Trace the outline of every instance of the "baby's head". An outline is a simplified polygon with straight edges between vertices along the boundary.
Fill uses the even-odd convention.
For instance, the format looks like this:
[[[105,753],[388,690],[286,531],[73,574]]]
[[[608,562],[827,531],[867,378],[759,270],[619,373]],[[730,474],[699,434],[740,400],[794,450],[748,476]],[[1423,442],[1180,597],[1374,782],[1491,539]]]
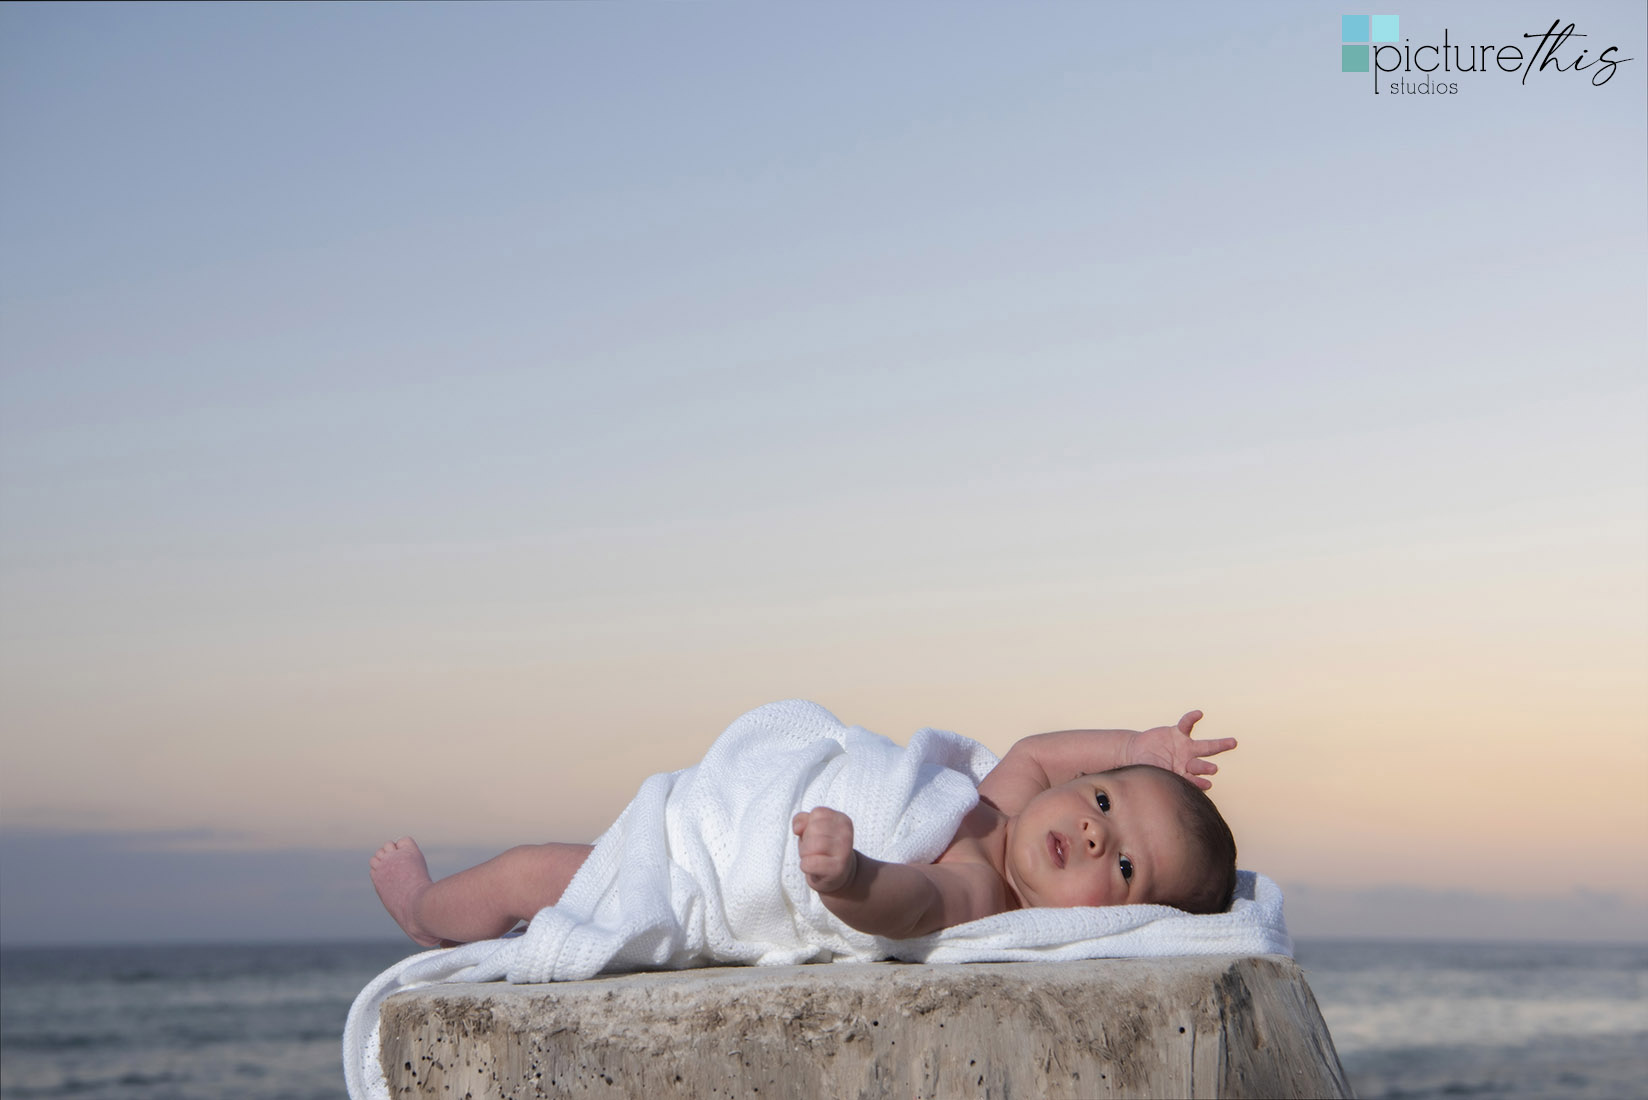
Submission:
[[[1154,766],[1136,765],[1081,777],[1038,794],[1010,826],[1005,868],[1009,884],[1025,906],[1082,906],[1126,904],[1166,904],[1194,913],[1217,913],[1229,909],[1235,885],[1236,845],[1228,827],[1208,796],[1187,778]]]
[[[1133,765],[1117,771],[1140,771],[1153,774],[1159,786],[1168,788],[1175,796],[1178,821],[1188,842],[1181,850],[1185,866],[1191,869],[1188,888],[1171,897],[1158,899],[1158,903],[1171,905],[1194,914],[1208,914],[1228,911],[1232,903],[1236,883],[1237,849],[1232,832],[1210,797],[1189,779],[1177,773],[1149,765]]]

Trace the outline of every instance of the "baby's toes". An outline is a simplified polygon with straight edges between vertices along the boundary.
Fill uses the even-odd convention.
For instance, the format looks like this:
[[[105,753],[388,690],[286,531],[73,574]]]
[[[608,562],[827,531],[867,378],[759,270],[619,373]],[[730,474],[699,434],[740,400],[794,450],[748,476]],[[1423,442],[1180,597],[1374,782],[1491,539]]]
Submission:
[[[372,868],[376,869],[396,855],[401,851],[402,840],[388,842],[378,849],[373,855],[370,862]]]

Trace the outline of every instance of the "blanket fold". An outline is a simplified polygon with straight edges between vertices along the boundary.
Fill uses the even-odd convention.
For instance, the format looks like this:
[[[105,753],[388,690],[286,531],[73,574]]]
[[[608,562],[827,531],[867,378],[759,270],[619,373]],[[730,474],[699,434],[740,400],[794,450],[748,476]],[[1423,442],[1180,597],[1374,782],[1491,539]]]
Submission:
[[[697,766],[651,777],[596,845],[557,905],[540,911],[521,934],[413,955],[378,977],[360,993],[350,1011],[344,1035],[345,1077],[351,1100],[388,1098],[378,1058],[377,1009],[391,993],[438,981],[538,982],[585,979],[606,971],[661,969],[732,963],[764,965],[897,959],[913,962],[1056,960],[1128,955],[1291,953],[1278,889],[1265,877],[1241,872],[1232,912],[1196,917],[1165,906],[1018,910],[946,929],[921,939],[893,941],[858,932],[835,918],[806,884],[789,822],[795,813],[825,804],[852,817],[857,849],[889,862],[931,862],[946,848],[966,814],[977,804],[977,785],[999,761],[986,747],[948,731],[921,729],[906,748],[861,728],[845,726],[818,704],[795,700],[760,707],[732,723]]]

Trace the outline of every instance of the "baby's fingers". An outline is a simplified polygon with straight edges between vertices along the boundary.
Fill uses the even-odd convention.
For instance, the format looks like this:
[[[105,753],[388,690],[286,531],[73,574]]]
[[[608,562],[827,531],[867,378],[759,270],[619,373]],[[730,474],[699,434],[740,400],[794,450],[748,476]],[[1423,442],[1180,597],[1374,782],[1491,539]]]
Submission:
[[[1213,755],[1237,748],[1237,741],[1233,738],[1226,737],[1217,739],[1192,740],[1191,745],[1194,752],[1197,756],[1206,756]]]

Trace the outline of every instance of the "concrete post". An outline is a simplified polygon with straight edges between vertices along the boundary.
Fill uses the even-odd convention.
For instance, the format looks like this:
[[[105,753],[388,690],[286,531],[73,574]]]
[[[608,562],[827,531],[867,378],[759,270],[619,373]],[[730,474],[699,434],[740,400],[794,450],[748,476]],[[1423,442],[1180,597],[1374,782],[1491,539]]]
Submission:
[[[465,1098],[610,1097],[749,1097],[764,1100],[864,1097],[1348,1097],[1352,1095],[1318,1007],[1298,967],[1284,956],[1167,958],[927,966],[887,963],[760,968],[740,967],[623,975],[548,985],[444,984],[394,995],[381,1010],[381,1054],[392,1096]]]

